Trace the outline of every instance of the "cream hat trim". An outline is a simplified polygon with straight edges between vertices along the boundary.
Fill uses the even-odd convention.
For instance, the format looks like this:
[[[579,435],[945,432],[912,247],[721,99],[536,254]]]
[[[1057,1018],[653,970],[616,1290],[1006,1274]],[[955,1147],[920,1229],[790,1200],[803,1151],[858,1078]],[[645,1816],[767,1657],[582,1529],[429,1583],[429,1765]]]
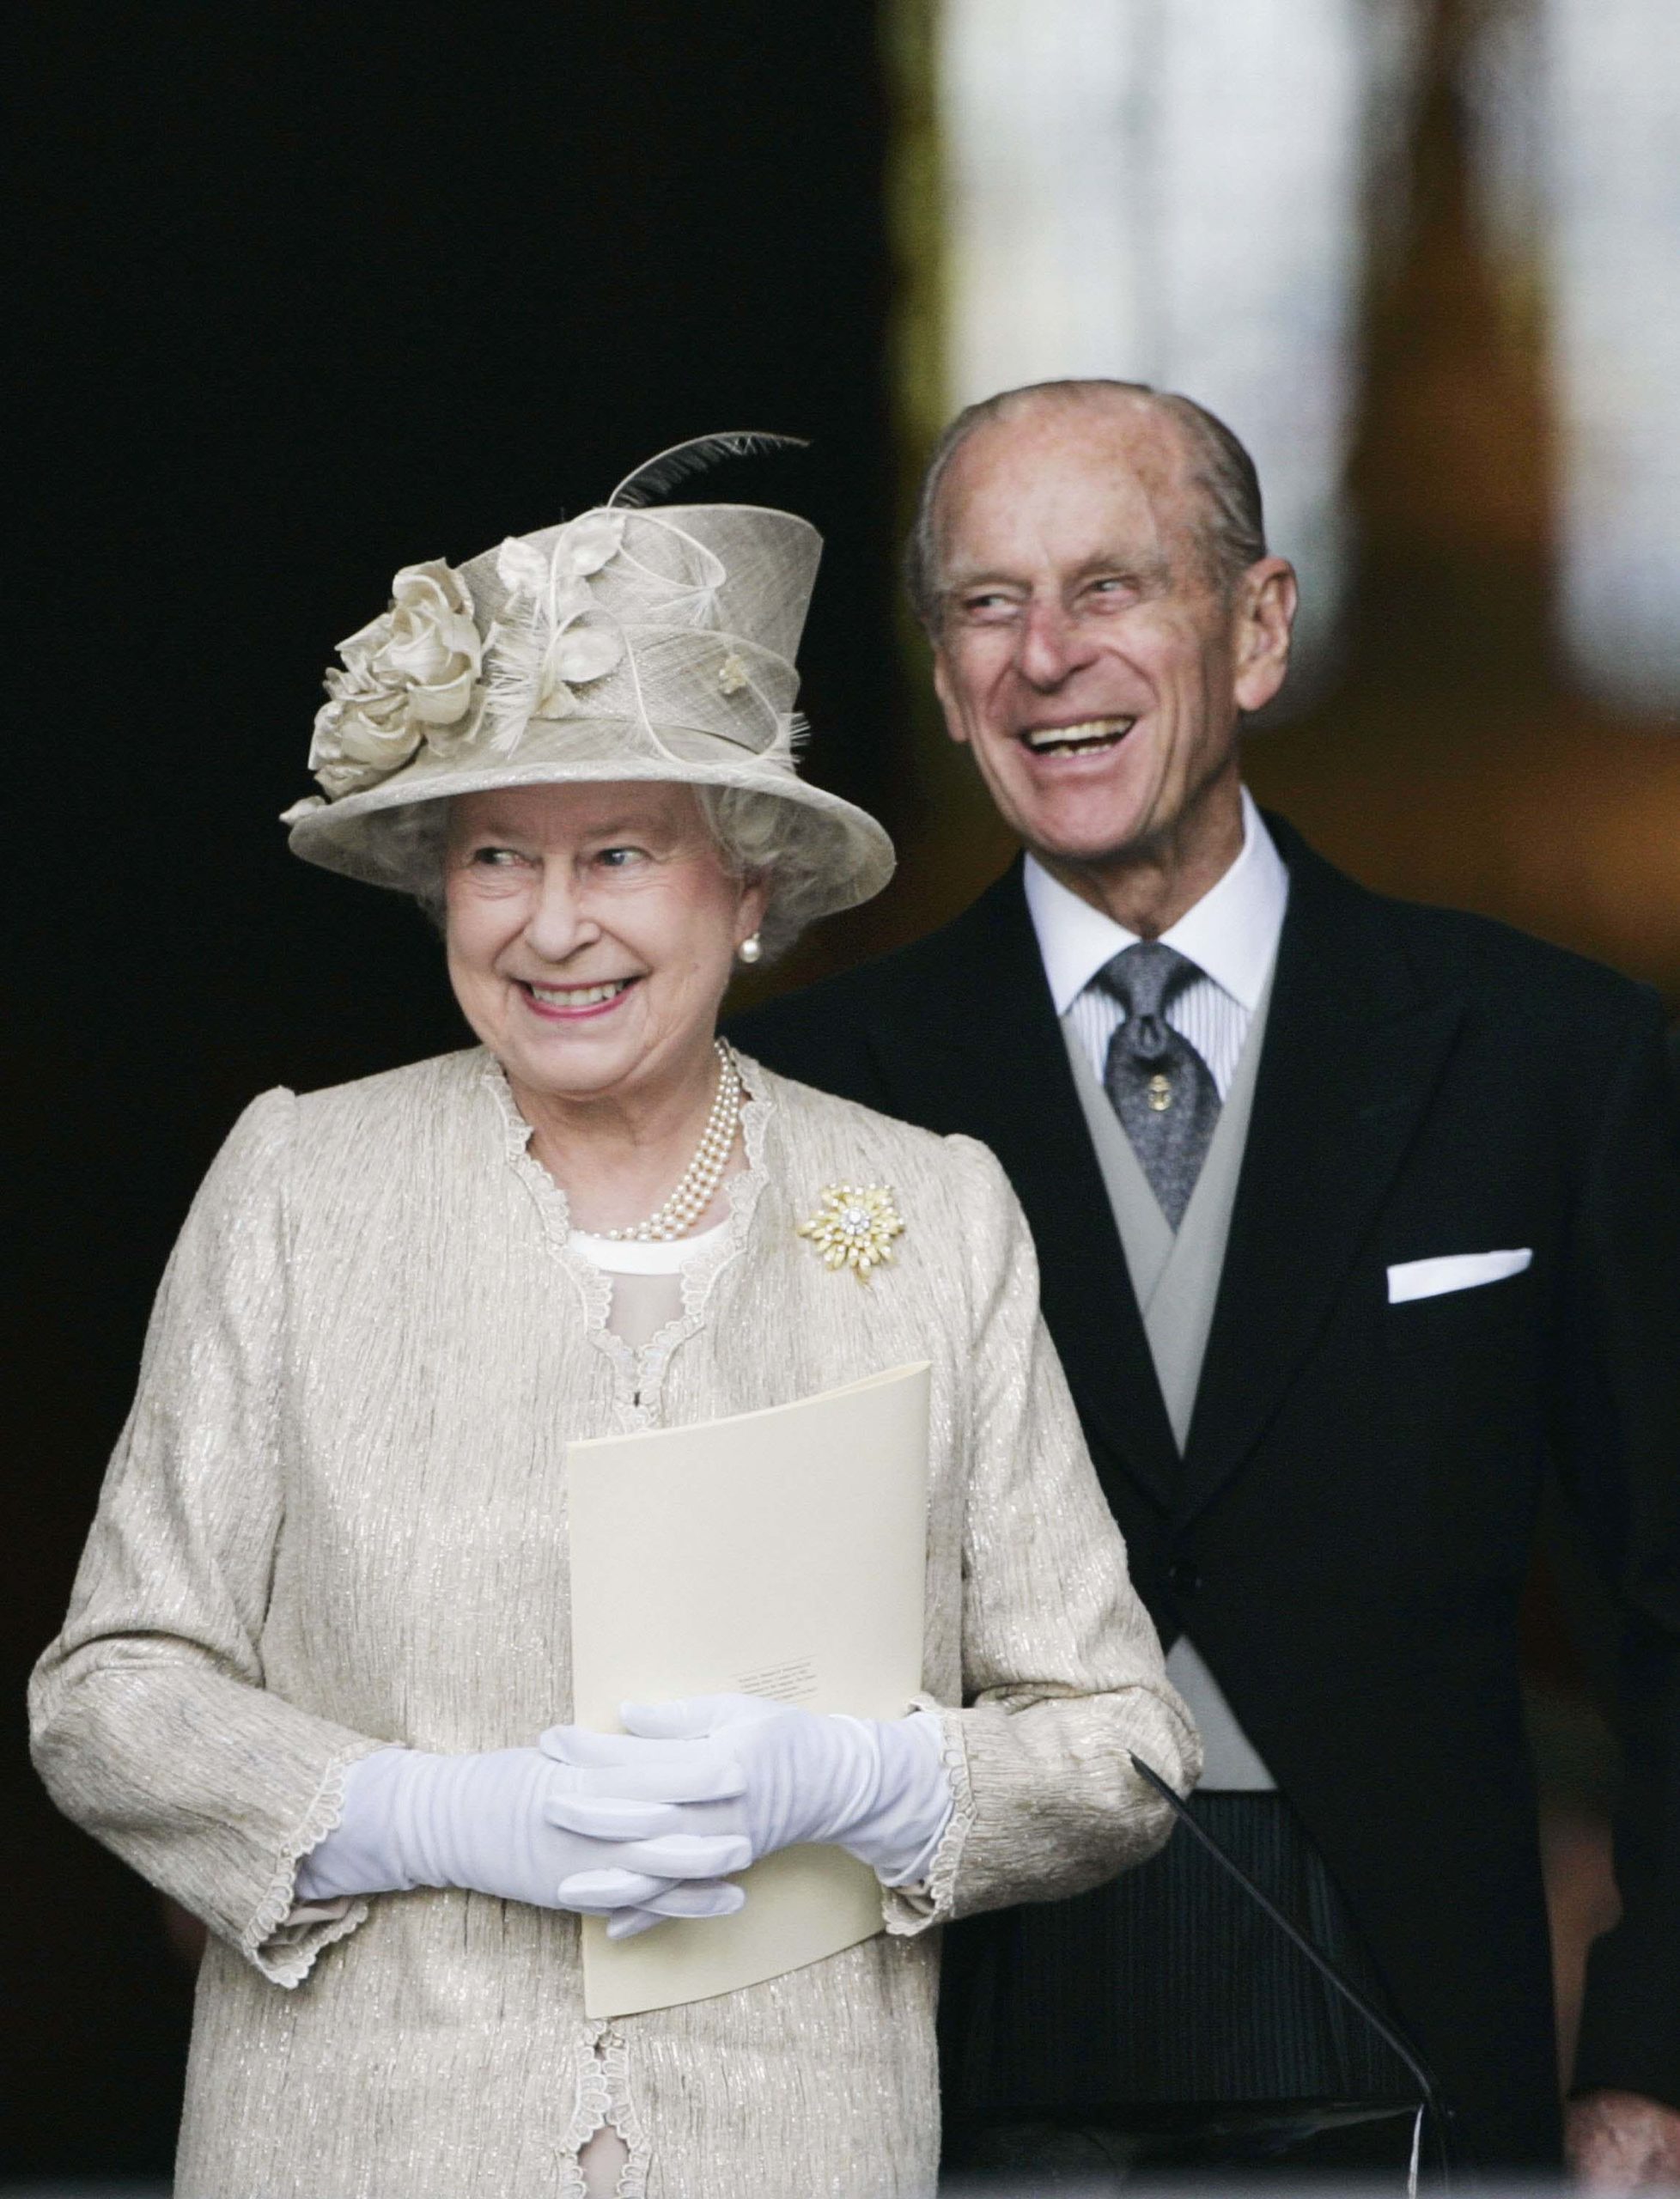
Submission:
[[[339,645],[343,665],[329,672],[309,759],[323,790],[286,812],[293,850],[304,859],[370,882],[415,890],[423,837],[401,829],[398,812],[455,795],[511,786],[652,781],[738,789],[786,801],[807,813],[831,870],[813,914],[870,898],[890,878],[895,862],[889,838],[868,813],[800,778],[795,760],[797,673],[794,659],[822,547],[816,530],[797,515],[759,506],[713,504],[655,509],[616,503],[502,545],[455,570],[439,560],[401,570],[386,612]]]

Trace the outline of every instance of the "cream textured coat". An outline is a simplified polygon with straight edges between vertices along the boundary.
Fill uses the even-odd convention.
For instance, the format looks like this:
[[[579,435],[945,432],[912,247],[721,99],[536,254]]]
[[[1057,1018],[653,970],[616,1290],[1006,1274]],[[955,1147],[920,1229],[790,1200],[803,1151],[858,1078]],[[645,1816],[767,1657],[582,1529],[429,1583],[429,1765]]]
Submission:
[[[1010,1902],[1072,1894],[1148,1855],[1166,1835],[1166,1814],[1127,1762],[1134,1748],[1182,1789],[1195,1776],[1198,1746],[1163,1667],[1038,1312],[1037,1264],[1016,1201],[985,1148],[932,1136],[743,1063],[753,1095],[727,1232],[688,1271],[685,1316],[638,1355],[607,1331],[608,1283],[569,1246],[565,1199],[534,1159],[499,1067],[474,1050],[301,1099],[275,1090],[247,1110],[207,1177],[161,1286],[131,1418],[116,1453],[63,1635],[41,1661],[33,1696],[37,1762],[60,1807],[210,1926],[192,2050],[177,2199],[520,2199],[581,2191],[577,2150],[606,2115],[630,2147],[622,2192],[700,2199],[879,2199],[932,2190],[939,2133],[932,2031],[940,1920]],[[934,1366],[924,1688],[941,1705],[957,1806],[925,1896],[884,1893],[886,1934],[766,1986],[604,2026],[583,2017],[576,1919],[466,1892],[419,1891],[289,1923],[295,1861],[334,1824],[343,1766],[380,1744],[461,1751],[526,1744],[570,1711],[564,1448],[569,1439],[760,1409],[922,1357]],[[794,1227],[836,1181],[889,1184],[906,1223],[895,1262],[867,1283],[828,1270]]]

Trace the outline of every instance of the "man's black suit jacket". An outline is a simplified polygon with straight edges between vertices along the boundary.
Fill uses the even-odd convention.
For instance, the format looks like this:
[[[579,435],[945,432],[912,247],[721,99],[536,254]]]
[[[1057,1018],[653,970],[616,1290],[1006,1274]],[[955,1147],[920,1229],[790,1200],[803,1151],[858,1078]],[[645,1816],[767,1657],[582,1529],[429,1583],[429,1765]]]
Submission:
[[[1292,883],[1250,1134],[1201,1388],[1184,1459],[1176,1452],[1105,1190],[1073,1086],[1016,866],[948,928],[887,958],[740,1017],[731,1035],[771,1067],[941,1132],[976,1135],[998,1154],[1025,1205],[1042,1261],[1044,1307],[1139,1586],[1167,1643],[1188,1629],[1351,1904],[1402,2016],[1433,2066],[1474,2151],[1495,2163],[1554,2159],[1558,2128],[1547,1929],[1518,1677],[1518,1621],[1543,1471],[1555,1464],[1624,1611],[1625,1798],[1616,1857],[1625,1918],[1594,1950],[1576,2079],[1680,2102],[1680,1147],[1656,999],[1614,973],[1486,920],[1379,898],[1335,870],[1273,819]],[[1532,1266],[1508,1280],[1408,1303],[1386,1302],[1391,1263],[1525,1246]],[[1032,2019],[1078,2029],[1078,1993]]]

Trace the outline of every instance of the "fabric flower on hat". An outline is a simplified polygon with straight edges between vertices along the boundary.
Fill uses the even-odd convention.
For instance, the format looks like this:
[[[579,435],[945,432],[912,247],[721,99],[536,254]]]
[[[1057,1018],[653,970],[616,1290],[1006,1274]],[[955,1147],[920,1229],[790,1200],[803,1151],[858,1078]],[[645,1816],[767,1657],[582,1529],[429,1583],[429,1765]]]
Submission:
[[[316,716],[309,767],[332,799],[375,784],[406,763],[424,740],[441,749],[472,727],[483,648],[464,582],[445,563],[432,561],[403,569],[394,577],[391,606],[381,616],[338,645],[344,667],[329,670],[325,681],[329,699]]]
[[[620,551],[624,526],[624,514],[605,510],[587,513],[560,529],[546,551],[527,539],[509,538],[497,552],[496,574],[508,597],[489,638],[485,713],[493,751],[505,754],[516,747],[531,720],[564,717],[575,706],[574,689],[602,677],[618,666],[624,653],[624,637],[592,596],[589,580]]]

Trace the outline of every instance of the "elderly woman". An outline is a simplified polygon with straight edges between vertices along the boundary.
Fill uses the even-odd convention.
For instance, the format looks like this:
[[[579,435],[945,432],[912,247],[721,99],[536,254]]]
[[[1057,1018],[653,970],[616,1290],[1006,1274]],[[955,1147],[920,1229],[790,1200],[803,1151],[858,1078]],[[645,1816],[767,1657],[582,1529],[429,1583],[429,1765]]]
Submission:
[[[612,503],[470,562],[406,568],[387,613],[344,644],[310,759],[324,792],[289,813],[300,856],[416,894],[442,917],[451,980],[477,1046],[320,1094],[266,1093],[238,1122],[194,1204],[161,1287],[131,1416],[117,1449],[64,1631],[40,1666],[33,1700],[36,1759],[59,1806],[207,1924],[176,2190],[181,2199],[264,2193],[399,2199],[605,2191],[721,2199],[928,2193],[939,2145],[932,2029],[940,1922],[971,1910],[1080,1891],[1154,1850],[1168,1821],[1129,1752],[1187,1786],[1198,1751],[1138,1600],[1038,1311],[1034,1255],[1015,1200],[984,1148],[927,1134],[766,1073],[715,1036],[731,967],[886,882],[892,850],[873,819],[799,779],[793,761],[794,654],[819,550],[813,529],[786,513],[727,505],[643,509],[620,491]],[[641,1733],[606,1745],[567,1727],[571,1691],[565,1448],[575,1439],[703,1422],[799,1399],[916,1360],[932,1362],[923,1689],[895,1721],[854,1721],[721,1698],[642,1715]],[[881,1933],[767,1983],[608,2024],[585,2017],[578,1914],[608,1914],[615,1934],[740,1905],[730,1874],[772,1848],[817,1839],[850,1848],[880,1879]],[[866,1287],[800,1232],[826,1189],[888,1186],[903,1232]]]

